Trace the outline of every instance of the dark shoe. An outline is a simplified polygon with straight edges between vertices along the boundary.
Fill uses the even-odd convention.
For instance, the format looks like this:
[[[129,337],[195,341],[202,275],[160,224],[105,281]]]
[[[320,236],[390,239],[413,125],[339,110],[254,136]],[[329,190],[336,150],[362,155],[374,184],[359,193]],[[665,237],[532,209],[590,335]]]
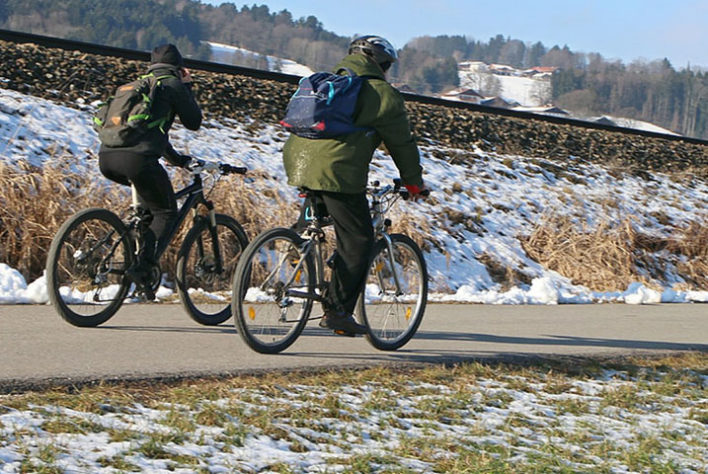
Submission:
[[[359,334],[366,334],[367,330],[366,326],[359,324],[352,315],[345,313],[325,313],[319,324],[320,327],[324,328],[331,329],[336,333],[341,335],[352,336]]]
[[[151,270],[148,265],[145,265],[141,263],[137,263],[132,265],[126,270],[125,275],[129,280],[137,285],[142,285],[149,280]]]
[[[155,298],[155,294],[152,287],[152,278],[153,266],[145,262],[141,262],[134,264],[126,270],[125,276],[136,285],[138,291],[142,293],[146,301],[153,301]]]
[[[141,287],[140,288],[140,293],[136,296],[138,296],[140,301],[143,302],[150,302],[154,301],[156,296],[154,292],[151,287],[147,286],[143,286]]]

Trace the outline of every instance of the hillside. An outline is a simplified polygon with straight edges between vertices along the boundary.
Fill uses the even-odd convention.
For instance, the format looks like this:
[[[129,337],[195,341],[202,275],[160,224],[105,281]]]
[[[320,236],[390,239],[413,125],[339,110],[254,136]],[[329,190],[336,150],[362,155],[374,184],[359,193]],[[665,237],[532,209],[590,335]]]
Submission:
[[[708,203],[708,169],[704,146],[681,142],[593,130],[456,109],[408,103],[414,128],[420,139],[426,180],[435,192],[425,204],[405,204],[394,220],[424,245],[437,300],[500,303],[707,301],[706,266]],[[36,183],[62,172],[67,179],[80,179],[98,189],[108,183],[99,176],[95,162],[96,138],[89,125],[92,105],[104,88],[133,76],[143,64],[38,47],[3,43],[0,55],[0,155],[6,192],[0,199],[0,262],[19,270],[27,283],[41,276],[42,245],[55,231],[49,224],[29,225],[41,216],[17,214],[17,202],[25,202],[40,190]],[[173,135],[175,147],[206,159],[228,161],[249,167],[249,180],[219,188],[240,200],[229,212],[243,222],[252,236],[266,225],[284,225],[296,214],[296,195],[285,183],[279,154],[286,136],[275,125],[294,86],[272,82],[194,71],[198,95],[209,115],[206,127],[194,134],[177,127]],[[103,196],[78,187],[50,208],[58,210],[53,222],[59,222],[86,199]],[[43,233],[36,249],[12,252],[18,233],[29,227]],[[382,150],[374,158],[372,177],[383,181],[395,175],[395,167]],[[21,281],[5,300],[33,301],[42,291],[24,294]],[[269,220],[255,217],[246,209],[271,209]]]
[[[553,75],[550,87],[529,91],[530,98],[551,95],[551,100],[542,101],[585,117],[609,115],[652,123],[686,136],[708,138],[708,75],[700,69],[676,69],[666,60],[647,62],[638,60],[626,65],[618,61],[607,60],[598,52],[573,52],[569,48],[521,40],[498,34],[487,39],[461,35],[422,36],[414,38],[406,44],[398,44],[400,61],[391,68],[390,76],[395,83],[404,84],[421,93],[432,94],[444,93],[461,85],[457,69],[459,61],[480,61],[490,64],[502,64],[517,68],[546,67],[558,68],[558,73]],[[0,0],[0,28],[28,32],[146,51],[158,44],[166,42],[176,43],[187,57],[209,60],[212,53],[206,42],[226,44],[267,56],[286,58],[316,70],[329,69],[345,54],[350,39],[330,31],[314,16],[294,18],[288,10],[273,12],[265,5],[241,5],[225,2],[218,6],[206,5],[196,0],[116,0],[109,2],[78,0]],[[263,62],[247,54],[239,56],[237,64],[249,67],[262,67]]]

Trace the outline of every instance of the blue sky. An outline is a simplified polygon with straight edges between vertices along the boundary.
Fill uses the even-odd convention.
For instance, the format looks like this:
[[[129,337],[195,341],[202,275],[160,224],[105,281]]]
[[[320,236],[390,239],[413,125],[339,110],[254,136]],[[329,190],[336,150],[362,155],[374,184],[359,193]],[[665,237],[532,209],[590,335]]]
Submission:
[[[548,47],[566,45],[575,52],[597,52],[607,59],[619,59],[626,63],[639,59],[650,60],[668,58],[677,70],[689,64],[708,68],[708,0],[473,0],[333,0],[328,2],[313,0],[256,0],[251,2],[229,1],[240,7],[244,5],[267,5],[273,13],[287,9],[297,18],[315,15],[326,29],[343,36],[372,33],[385,36],[399,49],[413,37],[425,35],[459,34],[485,41],[498,34],[528,42],[540,41]],[[221,0],[201,0],[205,3],[220,4]]]

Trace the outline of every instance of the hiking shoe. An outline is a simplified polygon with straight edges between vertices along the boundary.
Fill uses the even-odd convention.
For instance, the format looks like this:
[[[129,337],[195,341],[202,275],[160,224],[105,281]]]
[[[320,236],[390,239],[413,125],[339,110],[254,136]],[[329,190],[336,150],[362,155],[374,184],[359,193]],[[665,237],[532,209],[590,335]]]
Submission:
[[[149,302],[154,301],[156,296],[152,288],[148,286],[143,286],[139,288],[139,292],[137,295],[139,298],[141,302]]]
[[[326,313],[320,321],[319,326],[323,328],[332,329],[335,333],[352,337],[358,334],[367,334],[367,327],[358,323],[352,315],[341,312],[336,313]]]
[[[139,262],[128,268],[125,273],[126,278],[135,284],[138,290],[143,293],[143,295],[147,301],[153,301],[155,298],[155,293],[152,286],[152,277],[153,267],[149,264],[145,262]]]
[[[150,271],[148,265],[134,264],[125,271],[125,276],[132,282],[139,286],[143,284],[150,279]]]

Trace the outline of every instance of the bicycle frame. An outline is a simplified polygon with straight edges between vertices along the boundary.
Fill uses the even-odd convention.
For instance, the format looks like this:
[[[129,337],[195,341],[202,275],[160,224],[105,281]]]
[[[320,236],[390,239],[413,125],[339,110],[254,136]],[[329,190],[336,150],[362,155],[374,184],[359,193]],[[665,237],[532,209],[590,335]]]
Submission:
[[[303,234],[305,241],[300,260],[294,269],[291,280],[286,283],[288,287],[302,268],[304,262],[314,251],[315,275],[315,293],[308,293],[296,290],[288,289],[285,295],[289,297],[304,298],[319,302],[323,302],[323,297],[322,292],[326,285],[324,274],[324,261],[322,253],[322,245],[324,238],[324,234],[323,227],[316,217]],[[274,271],[283,264],[287,256],[283,256],[281,261]],[[264,282],[269,281],[268,277]]]
[[[194,220],[198,219],[199,215],[196,213],[198,205],[203,205],[208,211],[210,233],[213,232],[214,251],[218,267],[216,271],[221,273],[221,254],[216,233],[216,222],[215,209],[212,201],[207,200],[204,195],[202,177],[198,174],[194,174],[192,183],[175,193],[176,199],[186,198],[180,207],[177,212],[177,217],[166,233],[167,238],[162,242],[158,242],[155,253],[156,260],[159,260],[186,219],[190,209],[195,211]],[[131,186],[132,190],[133,204],[133,209],[136,210],[140,207],[138,196],[134,186]],[[128,230],[135,228],[138,223],[134,220]],[[201,240],[198,245],[201,247]],[[200,252],[204,249],[200,248]]]
[[[313,209],[309,225],[301,235],[305,241],[301,257],[293,273],[293,279],[302,266],[304,261],[314,251],[315,275],[315,291],[320,293],[309,293],[288,289],[286,295],[290,297],[297,297],[310,299],[319,302],[323,301],[322,292],[327,285],[324,274],[325,264],[322,249],[322,244],[324,240],[324,228],[332,224],[326,220],[325,216],[319,215],[313,196],[308,194],[305,199],[310,200],[309,209]],[[393,261],[394,255],[393,243],[387,231],[391,224],[390,220],[385,218],[386,213],[401,196],[394,187],[387,185],[380,189],[375,188],[371,193],[372,197],[371,203],[372,223],[376,237],[385,241],[388,249],[389,262],[396,288],[397,295],[403,294],[401,283]],[[278,266],[284,263],[285,255]],[[384,201],[380,198],[390,196]],[[291,284],[292,280],[287,282],[287,287]],[[264,283],[270,279],[268,277]]]

